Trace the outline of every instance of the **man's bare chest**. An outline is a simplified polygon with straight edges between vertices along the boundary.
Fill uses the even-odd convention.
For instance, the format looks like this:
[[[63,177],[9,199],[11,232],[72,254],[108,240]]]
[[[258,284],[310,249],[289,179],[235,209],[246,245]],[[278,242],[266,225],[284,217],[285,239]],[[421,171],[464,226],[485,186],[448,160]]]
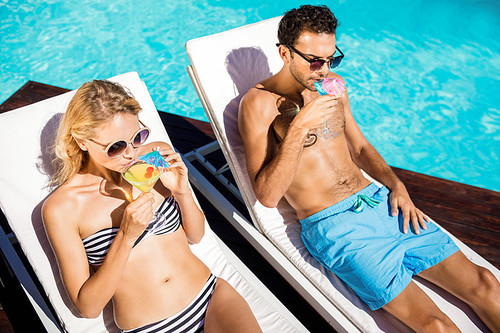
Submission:
[[[281,143],[285,137],[288,130],[292,122],[300,111],[300,107],[292,101],[282,98],[277,100],[277,106],[278,114],[271,125],[271,129],[277,144]],[[346,123],[343,105],[340,101],[330,119],[328,119],[328,126],[330,130],[338,135],[344,132]],[[306,147],[312,146],[317,142],[318,138],[317,132],[323,131],[322,127],[315,129],[311,129],[304,145]],[[319,138],[319,140],[325,140],[320,138]]]

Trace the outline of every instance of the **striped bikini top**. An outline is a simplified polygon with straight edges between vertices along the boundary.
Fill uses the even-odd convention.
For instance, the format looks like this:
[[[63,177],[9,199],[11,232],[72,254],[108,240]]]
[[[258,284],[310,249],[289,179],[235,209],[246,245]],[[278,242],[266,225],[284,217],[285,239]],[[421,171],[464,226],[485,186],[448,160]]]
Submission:
[[[146,228],[142,235],[138,238],[134,244],[134,247],[142,240],[152,235],[161,235],[171,233],[177,230],[181,223],[181,214],[177,203],[172,196],[168,196],[156,210],[154,215],[155,217]],[[112,227],[100,230],[88,237],[82,240],[88,259],[89,264],[94,265],[101,265],[105,258],[110,247],[120,228],[118,227]]]

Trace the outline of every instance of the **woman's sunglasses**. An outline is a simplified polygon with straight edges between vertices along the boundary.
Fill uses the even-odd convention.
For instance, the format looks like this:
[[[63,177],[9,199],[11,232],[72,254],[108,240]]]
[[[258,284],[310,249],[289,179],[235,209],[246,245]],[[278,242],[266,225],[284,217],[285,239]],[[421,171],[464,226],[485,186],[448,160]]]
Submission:
[[[336,50],[338,50],[340,54],[339,56],[336,56],[331,59],[327,60],[320,59],[314,58],[316,59],[310,59],[305,55],[293,47],[289,45],[284,45],[292,51],[300,56],[310,64],[309,69],[314,72],[319,70],[323,67],[325,63],[328,63],[329,68],[333,68],[337,67],[340,63],[344,56],[344,55],[340,49],[336,46]],[[278,42],[277,46],[281,45]]]
[[[111,158],[115,158],[121,155],[127,148],[130,143],[134,148],[138,148],[140,146],[145,143],[150,133],[150,129],[147,127],[139,120],[143,128],[141,128],[133,135],[132,140],[128,142],[123,140],[116,141],[111,143],[107,145],[97,142],[91,138],[87,140],[91,142],[100,145],[104,147],[105,145],[104,151],[107,155],[107,156]]]

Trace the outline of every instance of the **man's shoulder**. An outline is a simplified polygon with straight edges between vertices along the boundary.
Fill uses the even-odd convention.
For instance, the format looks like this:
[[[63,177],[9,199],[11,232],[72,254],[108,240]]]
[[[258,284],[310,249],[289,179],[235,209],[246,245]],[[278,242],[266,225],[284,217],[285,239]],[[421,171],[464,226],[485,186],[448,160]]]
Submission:
[[[257,108],[262,110],[263,109],[267,109],[271,106],[275,106],[276,102],[276,98],[274,94],[259,84],[248,90],[248,91],[244,96],[240,103],[240,109],[253,109]]]
[[[268,90],[263,88],[262,86],[256,85],[248,91],[240,102],[239,109],[239,114],[238,116],[240,124],[246,124],[254,128],[259,125],[267,126],[277,115],[276,102],[276,98],[274,94]]]
[[[264,88],[265,87],[260,84],[258,84],[253,87],[249,89],[247,93],[244,95],[243,100],[247,102],[266,102],[273,101],[276,99],[273,93],[270,91]]]

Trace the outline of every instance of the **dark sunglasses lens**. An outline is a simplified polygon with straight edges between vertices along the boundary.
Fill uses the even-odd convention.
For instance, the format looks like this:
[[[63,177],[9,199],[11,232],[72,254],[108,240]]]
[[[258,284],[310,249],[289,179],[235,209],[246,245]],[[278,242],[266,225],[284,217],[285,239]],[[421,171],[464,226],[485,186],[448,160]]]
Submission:
[[[118,156],[126,149],[127,145],[128,144],[124,141],[118,141],[114,143],[114,144],[110,146],[107,152],[108,156],[113,158],[114,157]]]
[[[325,60],[315,60],[311,62],[310,63],[310,70],[312,71],[316,71],[320,70],[323,66],[325,62]]]
[[[338,56],[340,57],[336,57],[332,59],[331,63],[330,68],[334,68],[338,66],[340,63],[342,59],[342,57]]]
[[[144,129],[137,133],[133,140],[133,144],[136,148],[137,147],[143,144],[147,139],[149,135],[149,130],[145,129]]]

